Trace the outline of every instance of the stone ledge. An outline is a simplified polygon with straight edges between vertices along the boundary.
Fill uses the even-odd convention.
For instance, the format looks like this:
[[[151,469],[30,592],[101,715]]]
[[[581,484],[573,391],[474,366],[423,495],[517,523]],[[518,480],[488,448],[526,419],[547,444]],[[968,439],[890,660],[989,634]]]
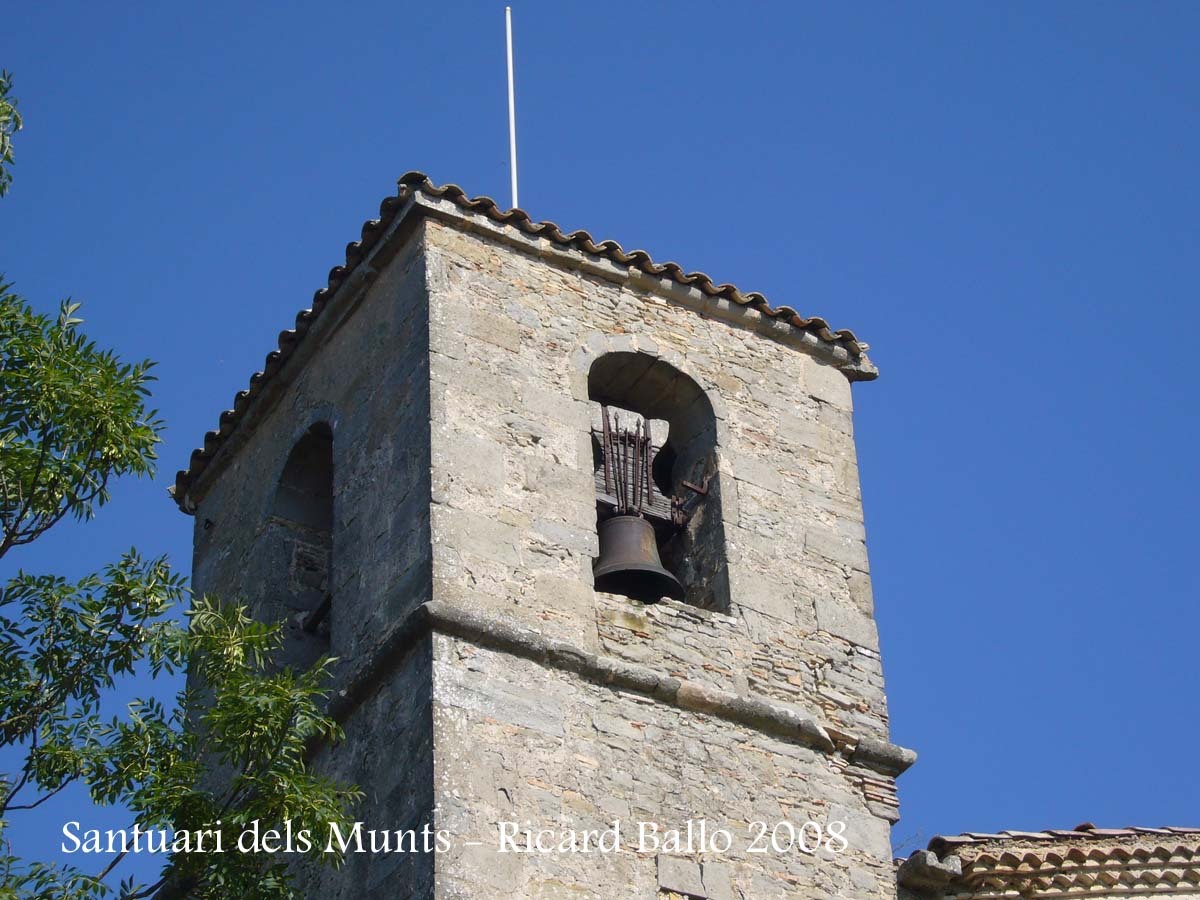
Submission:
[[[918,850],[900,864],[897,873],[898,884],[915,892],[920,896],[924,896],[926,891],[933,891],[939,894],[953,881],[962,876],[962,864],[958,857],[952,855],[941,861],[934,852],[926,850]]]
[[[487,648],[510,653],[559,670],[575,673],[596,683],[638,693],[685,710],[708,714],[809,746],[826,754],[849,751],[847,761],[889,776],[899,775],[916,761],[915,752],[883,741],[830,732],[805,711],[754,695],[742,696],[661,673],[640,665],[604,655],[589,653],[570,643],[547,637],[534,631],[480,616],[443,601],[428,601],[390,628],[368,658],[340,672],[328,706],[329,715],[341,723],[365,700],[417,642],[431,632],[455,636]]]

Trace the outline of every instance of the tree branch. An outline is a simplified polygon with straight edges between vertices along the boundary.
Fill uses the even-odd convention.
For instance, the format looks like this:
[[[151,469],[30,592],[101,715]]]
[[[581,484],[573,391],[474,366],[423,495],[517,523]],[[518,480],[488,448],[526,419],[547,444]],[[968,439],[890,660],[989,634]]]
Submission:
[[[0,817],[10,808],[11,801],[16,795],[28,782],[32,773],[32,768],[30,762],[30,758],[37,748],[38,744],[38,736],[36,727],[31,737],[30,752],[26,759],[25,768],[21,778],[13,789],[4,796],[3,801],[0,805]]]
[[[166,883],[166,878],[162,877],[159,881],[125,897],[123,900],[140,900],[151,896],[160,889]]]
[[[21,805],[7,805],[4,811],[27,810],[34,809],[53,797],[67,787],[75,778],[70,778],[51,791],[32,803]]]
[[[128,848],[119,852],[116,856],[95,878],[96,881],[102,881],[125,857],[129,852]]]

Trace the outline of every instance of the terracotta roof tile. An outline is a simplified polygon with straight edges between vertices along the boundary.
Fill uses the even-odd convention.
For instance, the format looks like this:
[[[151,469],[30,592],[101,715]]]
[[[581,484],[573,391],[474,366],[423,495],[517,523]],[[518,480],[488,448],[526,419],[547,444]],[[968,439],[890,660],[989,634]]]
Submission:
[[[929,843],[928,848],[939,855],[963,847],[1009,841],[1026,841],[1072,843],[1092,841],[1110,838],[1122,838],[1144,836],[1182,836],[1200,842],[1200,828],[1180,827],[1131,827],[1116,829],[1102,829],[1085,823],[1072,830],[1057,830],[1051,829],[1035,832],[1008,830],[997,833],[982,833],[972,832],[948,836],[935,836]]]
[[[189,487],[236,428],[256,396],[282,367],[340,289],[415,193],[450,202],[464,212],[549,241],[560,248],[594,256],[699,290],[707,297],[721,298],[741,306],[751,307],[766,316],[784,322],[830,346],[843,349],[852,361],[863,360],[867,346],[848,330],[833,330],[822,317],[805,317],[789,306],[772,307],[760,292],[744,293],[729,283],[716,284],[705,272],[687,272],[675,262],[657,263],[643,250],[626,251],[613,240],[595,241],[587,231],[564,232],[553,221],[534,222],[523,209],[503,209],[489,197],[470,198],[458,185],[436,185],[420,172],[408,172],[398,180],[398,192],[382,201],[379,218],[367,221],[362,227],[360,240],[347,244],[344,264],[330,269],[327,285],[315,291],[311,307],[297,313],[294,328],[279,333],[276,349],[267,354],[262,370],[252,375],[247,388],[235,395],[232,407],[219,415],[218,427],[205,435],[202,446],[192,452],[188,468],[179,471],[170,493],[185,512]],[[858,377],[875,377],[868,363],[868,372]]]
[[[999,900],[1016,896],[1077,898],[1140,895],[1168,888],[1200,889],[1200,828],[1175,827],[1102,829],[1086,823],[1069,830],[978,832],[935,837],[926,851],[917,851],[898,866],[899,883],[919,891],[931,886],[939,888],[938,896],[968,896],[974,900]]]

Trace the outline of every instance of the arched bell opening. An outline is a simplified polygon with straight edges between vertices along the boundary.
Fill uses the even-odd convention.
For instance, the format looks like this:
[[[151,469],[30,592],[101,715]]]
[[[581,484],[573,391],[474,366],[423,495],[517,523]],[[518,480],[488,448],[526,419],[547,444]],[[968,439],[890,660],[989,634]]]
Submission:
[[[589,371],[589,396],[593,403],[593,456],[600,555],[592,567],[598,589],[650,602],[669,596],[707,609],[728,610],[728,589],[716,454],[716,421],[710,401],[693,379],[658,358],[641,353],[617,352],[598,357]]]
[[[288,622],[288,635],[280,662],[299,668],[307,667],[330,650],[333,608],[332,583],[334,500],[333,461],[333,434],[328,424],[322,422],[314,425],[297,441],[285,462],[271,507],[268,535],[274,556],[287,570],[287,578],[278,580],[283,589],[277,600]]]

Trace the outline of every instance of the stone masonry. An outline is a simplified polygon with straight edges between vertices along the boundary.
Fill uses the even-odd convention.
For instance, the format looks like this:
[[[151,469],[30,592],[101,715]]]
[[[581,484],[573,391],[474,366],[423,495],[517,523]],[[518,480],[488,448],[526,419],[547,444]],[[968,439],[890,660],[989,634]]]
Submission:
[[[262,617],[290,617],[292,659],[305,659],[322,639],[340,660],[332,706],[348,738],[317,756],[322,770],[357,783],[367,795],[356,817],[376,829],[407,829],[430,823],[454,836],[444,854],[352,854],[343,870],[305,870],[307,895],[328,897],[733,898],[896,896],[888,827],[898,816],[893,782],[914,754],[890,744],[852,428],[851,381],[874,375],[870,364],[762,312],[518,230],[430,191],[411,190],[372,248],[351,267],[319,319],[242,411],[201,473],[182,481],[176,500],[196,518],[194,579],[197,590],[246,599]],[[598,553],[588,372],[609,353],[659,361],[699,387],[712,410],[729,608],[715,612],[673,600],[649,604],[593,590],[591,563]],[[333,431],[328,636],[305,631],[271,513],[281,473],[293,447],[317,423]],[[621,822],[622,847],[613,853],[499,853],[498,823],[550,829],[603,829]],[[755,822],[802,824],[845,823],[845,851],[747,853]],[[634,847],[638,821],[675,829],[700,819],[735,836],[729,852],[655,852]]]

